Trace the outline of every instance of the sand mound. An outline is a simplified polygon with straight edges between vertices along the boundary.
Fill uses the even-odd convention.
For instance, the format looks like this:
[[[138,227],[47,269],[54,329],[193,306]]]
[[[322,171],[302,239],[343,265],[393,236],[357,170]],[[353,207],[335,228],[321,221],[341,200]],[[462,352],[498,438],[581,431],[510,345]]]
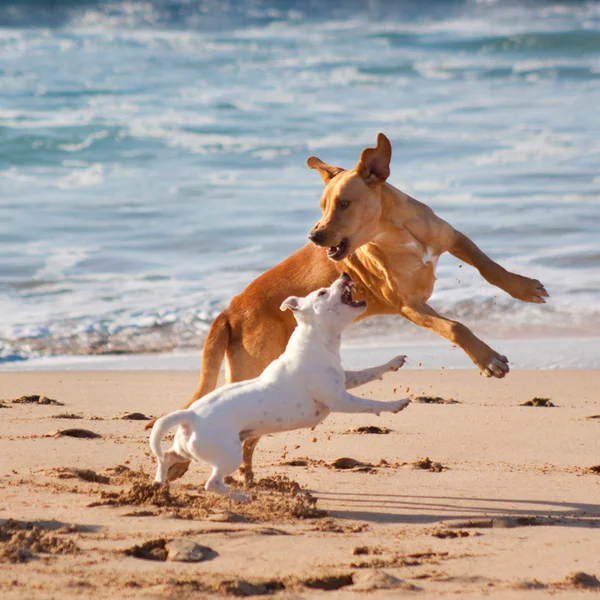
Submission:
[[[11,563],[26,562],[36,557],[35,555],[40,553],[51,554],[75,554],[80,552],[79,548],[73,541],[52,533],[37,524],[20,522],[9,519],[0,528],[0,562],[7,562]]]
[[[433,472],[441,472],[446,468],[439,462],[434,462],[429,459],[429,456],[424,459],[419,459],[412,464],[413,468],[418,469],[427,470]]]
[[[173,517],[196,520],[204,520],[223,513],[235,506],[235,514],[252,521],[263,521],[317,518],[325,516],[326,512],[316,508],[317,500],[308,492],[301,489],[298,483],[283,476],[262,479],[252,485],[249,490],[244,490],[252,500],[247,504],[236,504],[227,498],[203,491],[196,493],[189,493],[179,487],[161,486],[149,480],[148,476],[140,472],[121,469],[121,477],[128,477],[135,480],[129,489],[116,492],[100,492],[101,500],[88,506],[108,505],[113,506],[151,506],[158,509],[154,514],[168,514]],[[233,480],[231,486],[241,490],[241,485]]]
[[[456,400],[452,399],[445,399],[441,397],[427,396],[417,396],[413,401],[418,403],[433,404],[455,404],[460,403]]]
[[[58,401],[47,397],[42,395],[25,395],[12,400],[12,403],[21,404],[30,404],[49,405],[53,405],[64,406],[64,403]]]
[[[584,572],[575,572],[568,574],[564,581],[565,584],[580,588],[600,588],[600,580],[594,575],[589,574]]]
[[[346,431],[345,434],[388,434],[392,431],[386,427],[382,427],[371,425],[368,426],[360,426],[350,430]]]
[[[546,407],[555,407],[556,405],[552,403],[550,399],[546,398],[535,397],[530,400],[518,405],[521,406]]]

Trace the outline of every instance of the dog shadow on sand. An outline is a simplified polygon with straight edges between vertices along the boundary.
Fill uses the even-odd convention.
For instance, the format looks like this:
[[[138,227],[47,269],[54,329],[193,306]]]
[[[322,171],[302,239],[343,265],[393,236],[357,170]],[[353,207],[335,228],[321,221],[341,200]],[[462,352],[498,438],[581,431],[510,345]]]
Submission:
[[[361,492],[360,496],[350,493],[320,491],[317,495],[320,501],[328,504],[327,509],[331,517],[385,524],[427,525],[441,522],[462,527],[485,528],[500,528],[539,525],[555,525],[575,527],[600,528],[600,504],[557,502],[546,500],[530,500],[510,498],[475,498],[451,496],[421,496],[394,494],[371,494]],[[338,510],[332,504],[343,507]]]

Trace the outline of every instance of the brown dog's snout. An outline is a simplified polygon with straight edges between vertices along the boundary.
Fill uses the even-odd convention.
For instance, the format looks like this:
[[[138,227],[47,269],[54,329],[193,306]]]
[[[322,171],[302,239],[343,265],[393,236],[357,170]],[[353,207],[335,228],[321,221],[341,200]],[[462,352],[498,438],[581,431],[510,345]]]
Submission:
[[[325,239],[326,235],[324,231],[319,229],[314,229],[309,233],[308,237],[310,241],[317,245],[325,245]]]

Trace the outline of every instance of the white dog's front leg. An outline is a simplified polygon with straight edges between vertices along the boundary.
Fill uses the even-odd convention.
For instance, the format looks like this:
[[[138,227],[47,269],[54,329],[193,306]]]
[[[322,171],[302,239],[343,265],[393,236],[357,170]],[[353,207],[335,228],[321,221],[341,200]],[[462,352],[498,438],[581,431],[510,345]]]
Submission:
[[[378,366],[357,371],[344,371],[345,379],[345,389],[351,389],[381,378],[386,373],[392,371],[396,371],[404,365],[407,356],[402,355],[396,357],[383,365]]]
[[[344,391],[338,395],[332,395],[320,401],[327,406],[332,412],[351,413],[369,413],[378,415],[382,412],[389,412],[396,413],[407,407],[410,402],[410,399],[405,399],[388,402],[384,402],[361,398]]]

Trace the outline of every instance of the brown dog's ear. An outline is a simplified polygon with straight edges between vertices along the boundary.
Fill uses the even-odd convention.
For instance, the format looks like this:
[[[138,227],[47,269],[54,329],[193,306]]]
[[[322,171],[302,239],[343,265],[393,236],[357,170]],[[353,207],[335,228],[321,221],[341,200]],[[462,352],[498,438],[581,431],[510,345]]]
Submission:
[[[368,148],[364,149],[355,170],[363,177],[367,183],[382,183],[390,176],[390,163],[392,152],[392,148],[389,140],[383,133],[379,133],[377,137],[377,144],[376,148]]]
[[[316,157],[312,156],[307,159],[307,165],[309,168],[318,170],[326,186],[330,182],[335,176],[344,171],[344,169],[339,167],[328,165]]]
[[[299,299],[294,296],[288,297],[281,305],[279,310],[284,311],[287,309],[292,310],[290,311],[295,312],[299,310]]]

